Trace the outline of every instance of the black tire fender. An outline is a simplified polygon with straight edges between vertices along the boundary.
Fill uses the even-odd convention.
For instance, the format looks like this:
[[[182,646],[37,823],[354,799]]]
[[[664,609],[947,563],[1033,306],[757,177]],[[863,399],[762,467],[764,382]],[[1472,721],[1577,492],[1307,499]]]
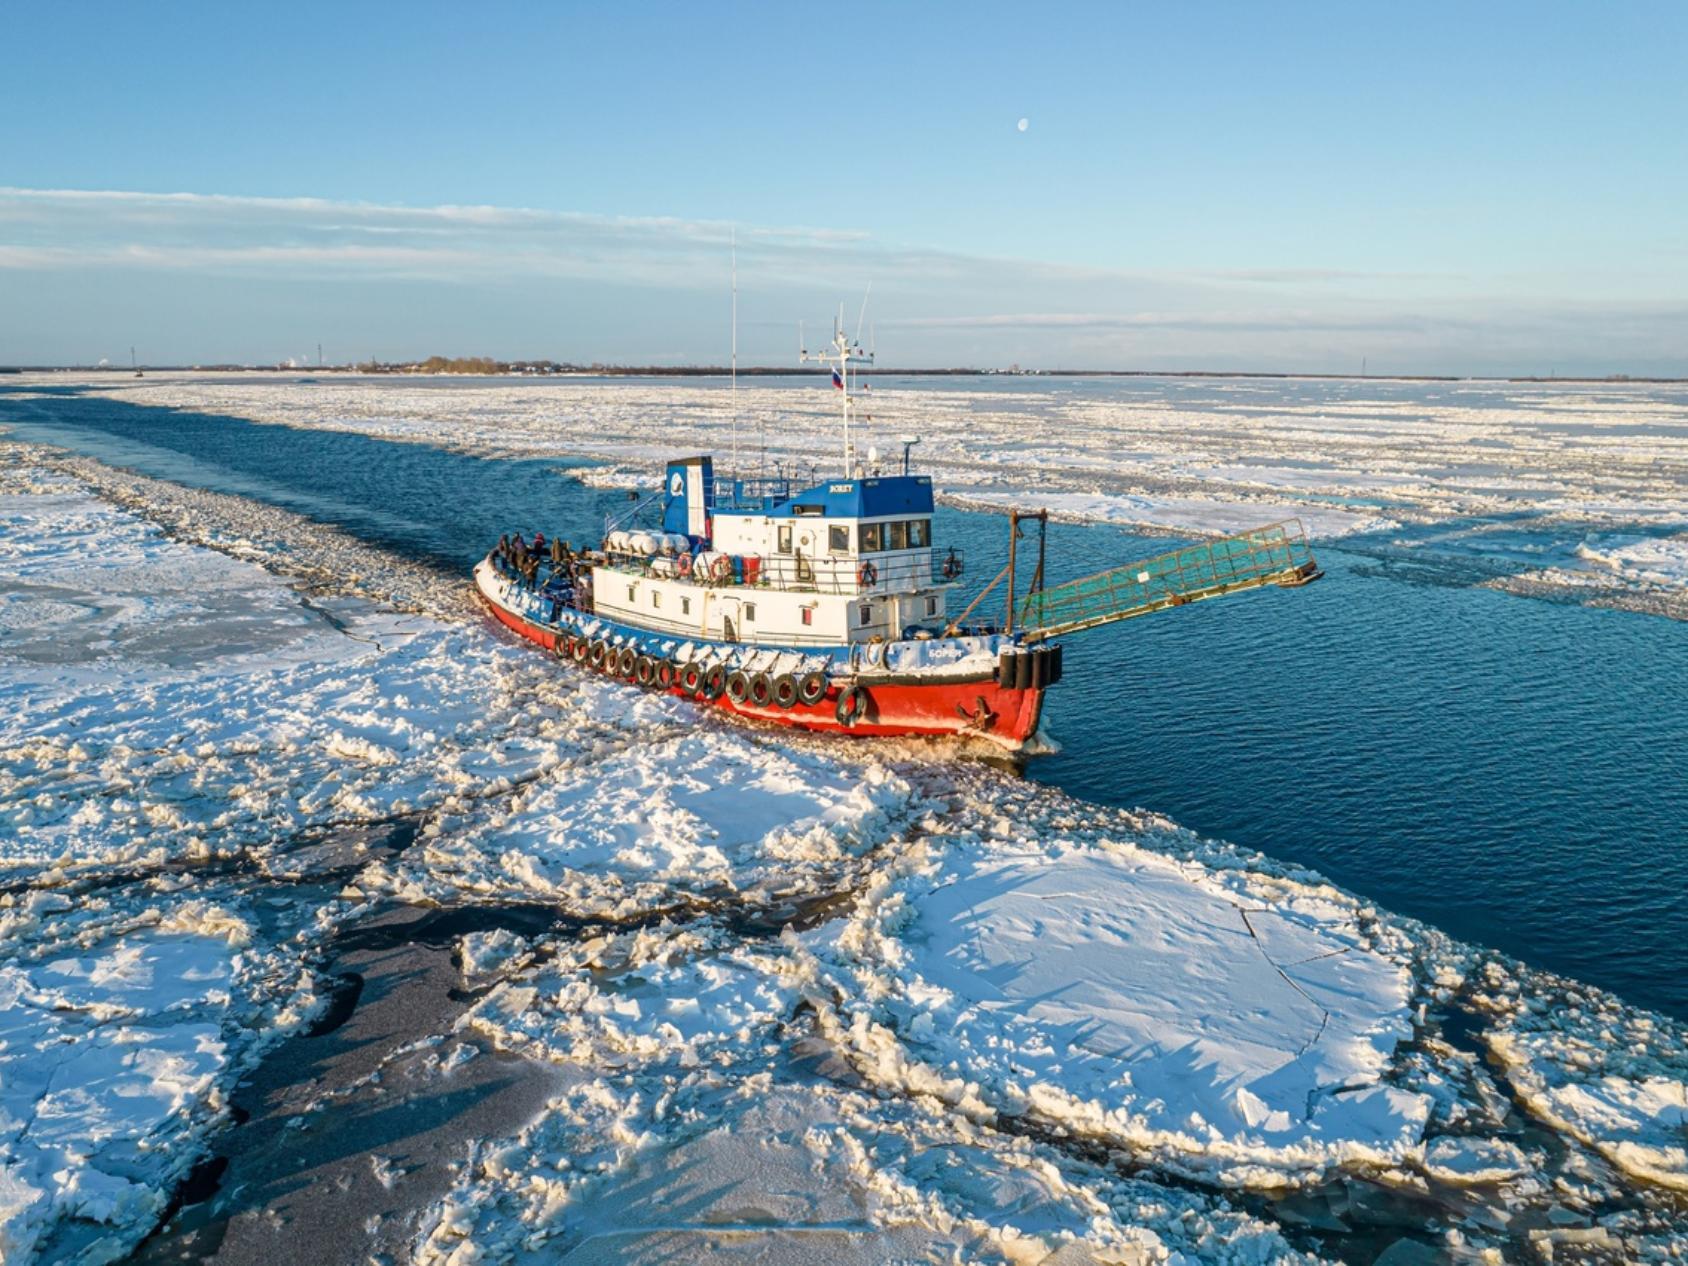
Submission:
[[[797,681],[798,701],[804,705],[811,706],[818,703],[825,697],[828,686],[826,675],[819,671],[811,671]]]
[[[840,725],[847,729],[852,728],[859,722],[867,718],[871,708],[871,700],[866,690],[858,684],[852,683],[840,691],[835,706],[835,716]]]

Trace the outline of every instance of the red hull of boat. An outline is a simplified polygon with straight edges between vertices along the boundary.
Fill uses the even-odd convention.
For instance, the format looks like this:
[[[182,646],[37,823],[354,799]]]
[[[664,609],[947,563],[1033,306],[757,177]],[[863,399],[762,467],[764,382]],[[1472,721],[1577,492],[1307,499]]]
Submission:
[[[975,735],[1011,748],[1021,748],[1036,732],[1041,711],[1043,688],[1005,689],[990,675],[974,680],[948,680],[916,683],[859,681],[870,701],[866,717],[847,728],[836,717],[836,686],[816,704],[782,708],[772,705],[759,707],[749,701],[735,702],[726,693],[713,700],[671,686],[666,692],[693,698],[700,704],[712,704],[729,713],[765,722],[856,737],[935,736]],[[558,632],[527,620],[481,593],[482,600],[502,624],[555,654]],[[993,718],[981,727],[980,716]]]

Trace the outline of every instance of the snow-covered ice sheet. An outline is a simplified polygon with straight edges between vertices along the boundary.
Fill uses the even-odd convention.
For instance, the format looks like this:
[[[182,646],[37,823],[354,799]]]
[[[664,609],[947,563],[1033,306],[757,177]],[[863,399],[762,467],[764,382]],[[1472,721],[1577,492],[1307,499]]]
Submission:
[[[1200,871],[1107,839],[966,837],[959,840],[866,895],[855,916],[836,930],[836,946],[849,956],[836,975],[863,1003],[840,1003],[840,1034],[869,1078],[919,1089],[1167,1155],[1169,1162],[1203,1169],[1224,1161],[1229,1178],[1277,1168],[1314,1170],[1337,1160],[1395,1163],[1419,1142],[1429,1109],[1423,1097],[1384,1084],[1397,1043],[1412,1038],[1406,965],[1376,951],[1356,929],[1352,905],[1293,892],[1271,905],[1253,904]]]
[[[39,1248],[53,1261],[104,1261],[120,1255],[162,1214],[174,1188],[201,1154],[198,1141],[226,1117],[228,1085],[271,1042],[309,1018],[318,1000],[295,947],[263,941],[257,920],[238,898],[212,903],[166,883],[135,891],[80,892],[74,902],[61,891],[39,890],[0,898],[0,1259],[24,1262]]]
[[[1383,1190],[1446,1209],[1437,1251],[1457,1262],[1529,1243],[1602,1239],[1629,1260],[1667,1260],[1688,1219],[1655,1193],[1681,1184],[1688,1041],[1682,1026],[1455,942],[1332,888],[1316,875],[1197,838],[1155,817],[1096,808],[983,767],[953,765],[919,746],[847,746],[717,723],[680,704],[562,669],[481,622],[402,616],[345,599],[307,599],[274,573],[182,544],[59,477],[34,469],[0,479],[0,549],[17,584],[0,653],[0,861],[0,1227],[13,1256],[92,1261],[144,1235],[222,1117],[231,1081],[319,1005],[308,957],[323,929],[382,897],[446,904],[540,902],[589,925],[579,933],[469,933],[458,960],[478,998],[460,1036],[559,1066],[566,1088],[511,1138],[468,1141],[468,1161],[417,1232],[419,1260],[652,1260],[710,1250],[818,1261],[931,1255],[965,1261],[1278,1261],[1318,1255],[1305,1226],[1364,1227]],[[296,868],[301,839],[409,814],[420,840],[315,904],[275,907],[253,884]],[[110,612],[53,652],[54,586]]]

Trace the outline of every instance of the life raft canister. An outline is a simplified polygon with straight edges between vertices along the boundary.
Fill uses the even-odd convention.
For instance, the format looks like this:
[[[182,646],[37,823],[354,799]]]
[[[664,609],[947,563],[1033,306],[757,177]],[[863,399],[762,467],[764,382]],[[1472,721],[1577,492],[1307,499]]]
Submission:
[[[870,709],[871,702],[866,690],[857,684],[851,684],[840,692],[835,707],[835,715],[839,724],[845,728],[852,728],[860,721],[866,718]]]

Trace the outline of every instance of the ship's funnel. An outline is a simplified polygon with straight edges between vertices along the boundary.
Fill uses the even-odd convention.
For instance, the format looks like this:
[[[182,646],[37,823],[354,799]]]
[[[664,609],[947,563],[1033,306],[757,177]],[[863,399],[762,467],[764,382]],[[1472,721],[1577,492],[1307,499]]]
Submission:
[[[664,494],[663,528],[666,532],[683,534],[693,538],[708,538],[710,534],[710,519],[714,504],[714,487],[712,457],[701,456],[672,461],[668,464]]]

